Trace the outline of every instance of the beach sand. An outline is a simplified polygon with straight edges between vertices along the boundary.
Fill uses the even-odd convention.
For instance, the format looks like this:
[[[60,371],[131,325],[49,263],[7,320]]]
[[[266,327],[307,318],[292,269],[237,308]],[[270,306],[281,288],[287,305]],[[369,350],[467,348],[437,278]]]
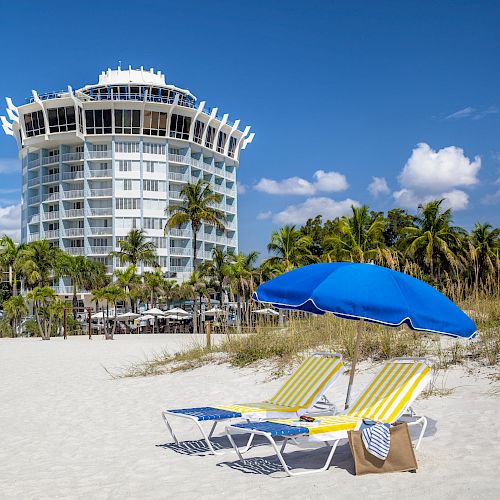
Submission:
[[[465,366],[452,368],[436,384],[455,389],[449,396],[417,400],[414,408],[429,417],[430,426],[417,454],[419,469],[416,474],[401,473],[355,477],[349,445],[340,446],[329,471],[314,475],[288,478],[278,468],[255,459],[249,467],[242,467],[233,451],[222,456],[192,456],[171,445],[160,414],[166,408],[259,400],[271,395],[282,380],[271,380],[266,370],[232,368],[227,365],[210,365],[190,371],[151,377],[112,379],[105,369],[113,370],[165,349],[171,352],[192,341],[192,336],[141,335],[137,336],[117,336],[113,342],[96,337],[91,341],[84,337],[43,341],[36,339],[0,339],[0,498],[15,498],[149,499],[158,498],[333,498],[499,498],[500,440],[498,383],[488,378],[496,370],[476,367],[470,374]],[[325,460],[327,448],[307,453],[291,445],[291,465],[306,467],[317,466]],[[340,404],[345,395],[347,380],[345,375],[331,392],[332,400]],[[377,368],[364,366],[355,381],[356,394]],[[271,459],[270,447],[258,446],[247,456]],[[187,439],[199,439],[195,430],[181,423],[178,434]]]

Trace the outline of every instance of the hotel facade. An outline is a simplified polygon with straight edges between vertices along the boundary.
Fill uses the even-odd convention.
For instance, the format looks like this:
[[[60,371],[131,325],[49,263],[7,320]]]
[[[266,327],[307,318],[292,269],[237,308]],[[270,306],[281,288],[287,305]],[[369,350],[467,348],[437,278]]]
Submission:
[[[45,239],[71,255],[83,255],[105,264],[108,274],[121,267],[118,259],[109,256],[111,251],[119,248],[117,243],[133,228],[142,228],[157,247],[158,264],[167,276],[181,280],[188,277],[193,268],[191,253],[193,236],[189,224],[163,234],[166,221],[165,208],[170,204],[181,203],[180,192],[186,183],[205,179],[222,200],[218,207],[226,216],[225,232],[206,223],[197,234],[198,260],[208,260],[214,247],[238,251],[236,172],[241,151],[254,139],[249,126],[240,127],[240,120],[230,121],[227,114],[219,114],[218,109],[208,107],[187,90],[166,83],[164,74],[152,70],[119,68],[101,73],[98,83],[75,90],[38,94],[35,90],[25,104],[17,106],[7,97],[7,117],[0,117],[4,131],[16,139],[22,166],[22,243]],[[62,279],[55,286],[60,294],[72,293],[69,281]]]

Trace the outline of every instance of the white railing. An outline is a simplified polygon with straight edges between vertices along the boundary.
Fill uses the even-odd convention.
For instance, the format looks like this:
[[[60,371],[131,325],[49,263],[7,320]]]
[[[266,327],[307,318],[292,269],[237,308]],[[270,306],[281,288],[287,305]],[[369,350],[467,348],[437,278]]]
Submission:
[[[170,180],[181,181],[185,181],[185,182],[189,181],[189,175],[187,174],[178,173],[174,172],[169,172],[168,177]]]
[[[89,172],[89,176],[93,178],[112,177],[112,170],[110,169],[100,169],[102,170],[97,169],[93,170],[91,169]]]
[[[36,223],[38,223],[40,220],[40,214],[34,214],[29,220],[29,224]]]
[[[59,173],[53,173],[55,174],[44,175],[42,178],[42,182],[45,183],[54,182],[58,182],[59,180]]]
[[[112,247],[110,246],[91,246],[90,249],[90,253],[93,255],[107,255],[112,251]]]
[[[85,255],[85,248],[83,247],[69,247],[65,249],[66,252],[71,255],[78,256]]]
[[[43,196],[43,201],[48,201],[59,200],[60,194],[59,192],[52,192],[54,193],[50,193]]]
[[[77,217],[83,217],[84,215],[84,209],[68,209],[70,210],[66,210],[64,216],[68,218]]]
[[[201,255],[199,255],[205,259],[212,260],[212,252],[210,251],[203,251],[205,252],[201,252],[200,251]]]
[[[80,179],[84,177],[84,173],[83,169],[80,170],[68,172],[63,172],[63,179],[66,180],[76,179]]]
[[[168,268],[170,272],[183,273],[191,273],[193,269],[191,266],[169,266]]]
[[[45,231],[44,235],[46,239],[54,239],[59,238],[59,230],[48,230],[46,231]]]
[[[178,163],[189,164],[191,159],[189,158],[191,157],[177,154],[173,154],[169,153],[168,157],[170,161]]]
[[[39,195],[32,197],[28,198],[28,205],[38,204],[40,201],[40,196]]]
[[[90,231],[92,235],[107,235],[112,234],[112,229],[111,227],[91,226],[90,227]]]
[[[38,233],[33,233],[28,236],[28,242],[37,241],[40,239],[40,233],[36,232]]]
[[[191,255],[192,250],[190,249],[192,248],[184,247],[170,247],[170,254],[173,255],[177,255],[182,256],[187,255],[187,256]]]
[[[43,215],[43,220],[45,221],[50,220],[54,220],[59,218],[59,211],[53,211],[51,212],[45,212]]]
[[[42,160],[42,164],[45,165],[55,163],[59,163],[59,155],[55,155],[53,156],[48,156],[43,158]]]
[[[29,187],[35,185],[39,184],[40,180],[39,177],[34,177],[36,178],[29,179],[27,184]]]
[[[28,169],[29,169],[41,166],[40,165],[40,159],[39,158],[32,160],[28,162]]]
[[[65,153],[61,155],[62,161],[64,162],[75,161],[79,161],[84,159],[84,153],[82,152],[73,152],[69,153]]]
[[[107,207],[105,208],[90,208],[89,211],[89,215],[94,216],[111,216],[112,214],[112,209],[111,207]]]
[[[84,196],[84,190],[69,190],[63,192],[65,200],[66,199],[83,198]]]
[[[232,171],[226,171],[225,174],[226,172],[226,177],[229,179],[234,180],[236,177],[236,173],[235,171],[231,172]]]
[[[230,213],[235,214],[236,212],[236,205],[225,204],[225,211]]]
[[[169,198],[172,199],[181,200],[182,198],[180,192],[181,191],[169,191]]]
[[[96,159],[111,158],[111,151],[89,151],[88,154],[88,158],[91,159]]]
[[[84,228],[69,228],[64,231],[64,235],[67,237],[73,237],[84,236]]]
[[[187,229],[178,229],[174,228],[169,230],[169,234],[170,236],[179,237],[183,237],[190,238],[191,236],[191,231]]]
[[[111,197],[112,195],[112,188],[104,188],[100,189],[90,189],[90,197]]]
[[[211,242],[215,242],[216,238],[217,237],[213,234],[205,233],[202,234],[202,239],[205,241]]]
[[[216,238],[216,242],[220,244],[226,245],[227,243],[227,237],[223,236],[217,236]]]

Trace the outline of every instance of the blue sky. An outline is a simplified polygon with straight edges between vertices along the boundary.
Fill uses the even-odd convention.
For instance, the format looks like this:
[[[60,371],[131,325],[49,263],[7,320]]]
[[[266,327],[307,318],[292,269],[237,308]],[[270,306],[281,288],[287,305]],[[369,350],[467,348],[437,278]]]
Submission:
[[[286,222],[299,224],[306,216],[321,213],[327,217],[345,213],[351,204],[367,204],[377,211],[399,206],[415,209],[418,203],[443,194],[456,210],[455,221],[469,229],[478,220],[500,226],[500,58],[500,3],[492,1],[425,1],[237,2],[229,1],[195,2],[132,2],[124,1],[86,5],[49,1],[43,10],[26,1],[1,3],[2,27],[0,97],[9,96],[20,105],[33,88],[40,92],[95,83],[100,71],[118,65],[162,69],[169,82],[189,89],[199,98],[251,126],[257,137],[241,155],[239,211],[240,249],[264,251],[272,230]],[[15,231],[20,182],[15,140],[0,134],[0,231]]]

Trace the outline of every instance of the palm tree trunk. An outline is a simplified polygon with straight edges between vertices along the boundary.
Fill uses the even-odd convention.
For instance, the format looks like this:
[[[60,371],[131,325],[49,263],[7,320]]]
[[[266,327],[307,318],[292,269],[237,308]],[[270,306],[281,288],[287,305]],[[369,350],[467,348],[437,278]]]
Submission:
[[[9,273],[12,273],[12,292],[13,296],[17,296],[18,295],[17,286],[17,274],[12,270],[12,266],[9,266]]]
[[[193,265],[193,271],[195,271],[197,267],[196,263],[197,259],[197,231],[198,230],[193,227],[192,228],[193,236],[192,245]]]
[[[240,333],[241,333],[241,309],[240,298],[240,294],[238,291],[237,296],[237,332]]]
[[[197,298],[195,294],[193,297],[193,333],[196,334],[198,333],[198,318],[197,320],[198,313],[197,315],[198,309],[198,307]]]

